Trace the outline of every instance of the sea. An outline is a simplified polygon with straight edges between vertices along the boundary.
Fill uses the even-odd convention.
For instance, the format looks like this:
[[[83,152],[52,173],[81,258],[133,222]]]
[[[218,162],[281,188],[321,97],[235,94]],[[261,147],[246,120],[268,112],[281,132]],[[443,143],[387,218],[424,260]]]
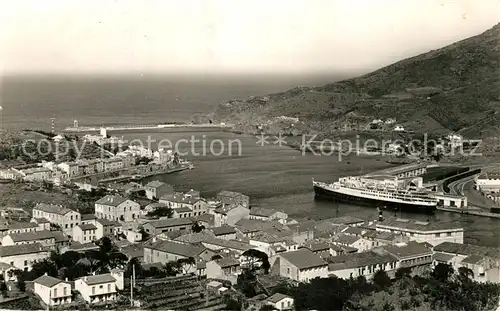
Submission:
[[[52,77],[4,77],[2,85],[2,127],[6,129],[36,129],[51,130],[53,118],[56,131],[72,125],[76,119],[80,126],[105,126],[135,124],[153,124],[188,120],[193,114],[208,112],[219,103],[231,99],[244,99],[254,95],[263,95],[284,91],[297,85],[316,85],[339,80],[339,76],[286,76],[240,77],[184,76],[124,77],[114,76],[80,77],[74,76]],[[333,181],[340,176],[362,174],[388,167],[387,163],[374,157],[353,154],[344,156],[304,154],[287,146],[292,139],[301,140],[306,138],[257,137],[226,132],[216,132],[170,131],[166,130],[162,132],[118,132],[109,134],[122,137],[127,141],[153,148],[164,147],[173,147],[194,164],[195,169],[172,174],[152,177],[147,180],[161,180],[172,184],[179,191],[200,190],[203,196],[212,197],[220,190],[229,190],[242,192],[250,196],[252,206],[280,209],[288,213],[290,217],[300,219],[323,219],[347,215],[369,219],[377,219],[377,209],[315,200],[311,180]],[[384,212],[384,217],[397,217],[428,221],[453,222],[465,228],[465,242],[489,246],[500,246],[500,220],[442,212],[432,216]]]

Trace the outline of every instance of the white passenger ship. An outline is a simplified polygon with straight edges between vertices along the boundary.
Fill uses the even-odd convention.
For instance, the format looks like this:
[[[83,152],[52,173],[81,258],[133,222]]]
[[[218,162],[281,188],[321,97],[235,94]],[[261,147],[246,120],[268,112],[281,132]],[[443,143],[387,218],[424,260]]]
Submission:
[[[422,189],[422,178],[400,179],[394,176],[378,175],[380,176],[350,176],[339,178],[338,182],[329,183],[313,181],[314,190],[317,197],[333,199],[338,201],[355,204],[360,204],[382,209],[388,209],[407,212],[422,213],[433,213],[436,209],[437,203],[437,199],[430,195],[426,189]]]

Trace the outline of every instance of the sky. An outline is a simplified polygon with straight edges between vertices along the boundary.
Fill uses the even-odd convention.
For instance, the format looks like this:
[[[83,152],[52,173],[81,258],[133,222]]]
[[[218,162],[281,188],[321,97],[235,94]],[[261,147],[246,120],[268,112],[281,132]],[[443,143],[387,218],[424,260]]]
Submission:
[[[0,0],[0,68],[3,75],[39,73],[66,74],[119,73],[294,73],[374,69],[413,55],[428,51],[480,33],[500,22],[500,0],[467,0],[459,1],[419,0],[197,0],[60,0]]]

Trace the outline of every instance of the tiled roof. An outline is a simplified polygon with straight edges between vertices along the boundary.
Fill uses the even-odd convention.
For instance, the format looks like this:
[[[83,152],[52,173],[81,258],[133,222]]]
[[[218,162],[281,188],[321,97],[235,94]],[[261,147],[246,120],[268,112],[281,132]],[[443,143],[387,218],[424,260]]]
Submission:
[[[94,203],[108,206],[112,206],[116,207],[128,200],[129,199],[120,196],[114,195],[106,195],[106,196],[96,201],[96,202]]]
[[[240,264],[240,263],[237,259],[230,257],[226,257],[216,261],[219,266],[223,268],[234,266],[239,266]]]
[[[433,256],[433,258],[435,261],[447,263],[448,262],[456,256],[448,254],[442,253],[434,253]]]
[[[97,219],[97,216],[94,214],[82,214],[81,216],[81,220],[84,221],[93,220]]]
[[[173,209],[174,212],[179,213],[188,213],[193,211],[189,208],[187,207],[179,207],[181,208],[177,208]]]
[[[62,282],[63,282],[63,280],[53,277],[47,275],[43,275],[33,281],[36,283],[43,285],[47,287],[52,287]]]
[[[392,232],[381,231],[369,230],[363,236],[364,238],[384,241],[391,242],[402,236],[401,234],[397,234]]]
[[[372,265],[380,264],[384,264],[392,262],[396,262],[398,259],[393,256],[389,254],[379,254],[372,251],[356,253],[338,256],[334,256],[328,257],[329,267],[329,271],[334,271],[347,269],[354,268],[364,267]]]
[[[210,224],[213,224],[215,219],[215,216],[212,214],[204,213],[206,214],[202,214],[194,218],[197,219],[195,220],[206,222]]]
[[[332,238],[332,241],[336,242],[340,244],[347,245],[349,246],[361,239],[361,237],[351,235],[343,234],[345,233],[340,233]]]
[[[273,209],[269,209],[263,208],[254,207],[250,209],[250,215],[262,217],[270,217],[276,213],[277,211]]]
[[[145,187],[157,188],[162,186],[166,184],[165,183],[157,180],[154,180],[150,182],[145,185]]]
[[[40,243],[34,243],[32,244],[27,244],[8,246],[0,246],[0,257],[16,256],[21,255],[42,252],[46,252],[46,251]]]
[[[40,210],[44,212],[62,215],[64,215],[68,213],[74,211],[70,209],[62,206],[50,204],[43,203],[39,203],[32,209]]]
[[[472,264],[478,264],[480,262],[485,259],[485,257],[477,255],[470,255],[462,260],[461,263]]]
[[[236,233],[236,229],[233,227],[228,225],[224,225],[219,227],[214,227],[210,229],[215,235],[215,236],[231,234],[235,234]]]
[[[234,226],[244,233],[256,232],[260,231],[264,231],[274,227],[282,227],[284,226],[276,222],[260,220],[252,219],[242,219],[237,222],[236,222]]]
[[[175,241],[177,241],[189,243],[197,243],[215,238],[215,236],[212,232],[207,230],[203,230],[203,231],[196,233],[193,232],[191,233],[184,234],[178,237],[174,238]]]
[[[169,194],[165,195],[160,198],[161,201],[165,201],[177,203],[187,204],[191,204],[191,205],[201,200],[201,198],[192,196],[186,195],[182,193],[176,193],[174,194]]]
[[[104,226],[110,226],[114,225],[114,222],[111,221],[107,219],[101,218],[99,219],[97,219],[96,222]]]
[[[92,230],[96,230],[98,228],[92,224],[82,224],[78,226],[82,231]]]
[[[309,250],[304,248],[295,251],[285,252],[278,254],[300,270],[305,269],[317,267],[326,266],[327,264],[323,259]]]
[[[13,230],[20,229],[37,228],[38,226],[38,224],[31,222],[13,222],[8,225],[8,229]]]
[[[203,247],[194,246],[194,245],[187,243],[165,240],[157,240],[156,242],[148,243],[143,247],[147,248],[157,250],[168,253],[182,256],[187,257],[196,257],[205,250]]]
[[[251,240],[258,241],[270,244],[272,244],[285,241],[287,238],[283,236],[280,236],[266,232],[258,232],[250,238]]]
[[[189,225],[193,223],[194,222],[192,218],[188,217],[189,218],[169,218],[158,220],[153,221],[146,223],[156,228],[163,228],[176,226]]]
[[[411,242],[404,246],[400,247],[396,246],[383,246],[382,248],[390,254],[400,259],[403,259],[408,257],[412,257],[428,255],[432,255],[432,251],[423,244],[415,242]]]
[[[323,242],[311,242],[313,243],[309,243],[302,246],[301,248],[306,248],[314,252],[321,251],[329,250],[331,247],[329,243]]]
[[[110,274],[102,274],[100,275],[95,275],[84,277],[83,278],[84,282],[88,285],[94,285],[106,283],[116,282],[116,279]]]
[[[203,241],[205,243],[218,246],[221,246],[225,248],[234,249],[241,251],[244,251],[255,248],[254,246],[247,243],[234,240],[227,240],[216,238],[212,238],[214,239],[207,239]]]
[[[334,224],[335,224],[342,225],[340,224],[346,225],[350,225],[355,224],[362,223],[365,221],[362,219],[358,218],[347,215],[347,216],[332,218],[324,220],[324,221],[328,221]]]
[[[433,250],[436,252],[440,252],[452,254],[457,254],[470,256],[471,255],[475,255],[486,256],[494,258],[500,258],[500,248],[487,247],[469,244],[463,244],[448,242],[444,242],[435,246]]]
[[[62,231],[51,231],[55,239],[56,243],[67,242],[69,241],[68,235],[67,237]]]
[[[9,235],[14,242],[33,241],[37,241],[49,239],[55,239],[55,237],[52,231],[46,230],[42,230],[44,231],[35,231],[20,233],[13,233]]]
[[[276,293],[266,299],[265,300],[273,303],[277,303],[284,299],[289,298],[293,298],[287,295],[279,293]]]
[[[431,222],[413,221],[406,219],[389,218],[389,219],[377,223],[377,228],[387,228],[402,229],[418,231],[423,231],[421,232],[430,231],[457,230],[463,230],[463,228],[455,222],[441,222],[443,221],[435,222]]]
[[[50,223],[50,221],[45,218],[33,218],[34,222],[36,222],[38,224]]]
[[[361,235],[366,231],[359,227],[350,227],[343,231],[343,233],[353,235]]]

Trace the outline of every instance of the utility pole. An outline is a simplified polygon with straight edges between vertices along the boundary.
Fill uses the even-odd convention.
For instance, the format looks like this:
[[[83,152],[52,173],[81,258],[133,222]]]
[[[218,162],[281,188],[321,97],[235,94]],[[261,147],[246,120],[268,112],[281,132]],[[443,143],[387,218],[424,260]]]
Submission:
[[[133,272],[132,277],[130,281],[130,305],[133,306],[134,306],[133,299],[133,290],[135,283],[135,265],[132,266]]]
[[[3,129],[3,109],[1,105],[0,107],[0,131],[4,130]]]

